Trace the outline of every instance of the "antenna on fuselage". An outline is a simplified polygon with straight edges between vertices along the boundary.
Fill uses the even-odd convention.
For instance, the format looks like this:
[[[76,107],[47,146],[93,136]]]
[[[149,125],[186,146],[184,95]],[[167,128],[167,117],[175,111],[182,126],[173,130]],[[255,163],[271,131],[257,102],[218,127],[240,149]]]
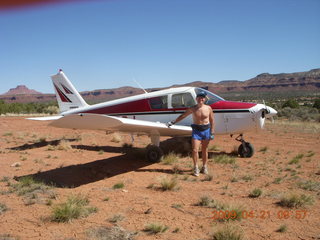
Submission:
[[[139,83],[139,81],[138,83],[134,77],[133,76],[133,80],[139,87],[140,88],[145,92],[143,93],[148,93]]]

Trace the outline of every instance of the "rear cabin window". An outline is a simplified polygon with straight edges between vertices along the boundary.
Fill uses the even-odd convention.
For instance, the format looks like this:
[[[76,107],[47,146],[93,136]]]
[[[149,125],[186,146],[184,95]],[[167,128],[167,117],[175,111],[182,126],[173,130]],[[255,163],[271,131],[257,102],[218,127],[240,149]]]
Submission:
[[[179,94],[173,94],[172,97],[172,107],[175,108],[183,108],[187,107],[188,108],[194,106],[196,104],[193,97],[192,97],[191,93],[181,93]]]
[[[151,109],[166,109],[168,108],[167,97],[168,96],[160,96],[162,97],[157,97],[150,99],[149,98],[149,102]]]

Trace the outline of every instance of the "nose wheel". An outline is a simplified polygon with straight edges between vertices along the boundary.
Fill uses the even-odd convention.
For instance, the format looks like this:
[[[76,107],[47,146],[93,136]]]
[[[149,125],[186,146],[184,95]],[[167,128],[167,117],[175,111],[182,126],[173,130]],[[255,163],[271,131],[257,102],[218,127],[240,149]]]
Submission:
[[[241,157],[245,158],[249,158],[253,156],[254,152],[254,149],[252,144],[248,142],[246,142],[243,138],[243,134],[241,134],[235,139],[240,142],[241,142],[240,146],[238,148],[238,153]]]

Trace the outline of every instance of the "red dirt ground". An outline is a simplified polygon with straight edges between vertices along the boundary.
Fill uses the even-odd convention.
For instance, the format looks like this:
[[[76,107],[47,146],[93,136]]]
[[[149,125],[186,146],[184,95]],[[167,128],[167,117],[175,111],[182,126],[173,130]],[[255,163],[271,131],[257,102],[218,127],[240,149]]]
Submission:
[[[266,131],[246,135],[246,139],[254,145],[256,152],[252,158],[235,157],[235,164],[223,164],[210,161],[209,168],[213,176],[212,181],[203,181],[206,176],[195,177],[191,176],[191,157],[179,157],[178,162],[172,165],[165,165],[161,163],[150,163],[143,158],[142,149],[150,142],[147,136],[136,137],[132,150],[121,148],[124,142],[130,143],[130,137],[123,134],[109,134],[93,131],[75,131],[48,127],[46,122],[30,121],[20,117],[0,117],[0,203],[6,206],[7,210],[0,213],[0,239],[104,239],[89,237],[88,232],[91,228],[119,226],[128,231],[137,233],[133,239],[173,239],[182,240],[210,239],[212,233],[227,223],[213,219],[215,208],[196,206],[202,196],[207,196],[219,202],[244,207],[247,212],[247,217],[238,221],[230,221],[231,225],[235,225],[243,232],[246,239],[320,239],[320,160],[320,123],[313,124],[277,122],[266,126]],[[52,207],[65,200],[69,195],[81,194],[88,197],[90,206],[96,207],[98,211],[84,218],[76,219],[66,223],[51,222]],[[48,194],[52,196],[52,190],[55,197],[49,200],[44,193],[27,197],[10,191],[19,178],[28,174],[42,181],[55,184]],[[297,208],[284,208],[277,204],[283,195],[291,192],[312,196],[313,204]],[[231,152],[240,144],[228,136],[218,136],[210,145],[214,145],[213,159],[222,154],[232,158]],[[179,188],[174,191],[163,191],[159,189],[161,179],[166,178],[170,179],[176,175]],[[152,234],[143,231],[146,224],[157,223],[170,227],[164,233]],[[259,198],[249,198],[249,194],[255,187],[264,191]],[[312,189],[304,190],[297,184],[310,179],[313,184]],[[116,215],[122,215],[123,219],[113,224],[108,220]],[[111,187],[120,182],[124,183],[124,188],[115,190]],[[299,154],[304,154],[296,163],[288,164]],[[277,232],[281,225],[286,225],[286,232]],[[168,140],[163,138],[169,145],[178,146]],[[287,219],[283,219],[283,213],[290,213]],[[117,136],[122,137],[120,142],[114,141]],[[179,174],[174,173],[173,168],[179,168]],[[307,214],[301,218],[300,213]]]

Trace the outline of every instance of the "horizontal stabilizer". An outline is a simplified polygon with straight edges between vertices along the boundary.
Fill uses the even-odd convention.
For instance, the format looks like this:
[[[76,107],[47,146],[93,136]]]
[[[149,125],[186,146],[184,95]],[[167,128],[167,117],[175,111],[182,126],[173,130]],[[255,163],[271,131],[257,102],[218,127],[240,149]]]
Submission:
[[[100,130],[106,130],[126,132],[137,133],[142,132],[150,134],[155,134],[163,136],[184,136],[191,135],[191,127],[186,126],[174,125],[170,127],[163,123],[131,119],[127,118],[122,118],[105,115],[91,114],[79,114],[75,115],[68,115],[50,123],[51,126],[63,128],[79,129]]]
[[[64,116],[49,116],[47,117],[41,117],[29,118],[26,119],[30,120],[45,121],[57,120],[63,117]]]

